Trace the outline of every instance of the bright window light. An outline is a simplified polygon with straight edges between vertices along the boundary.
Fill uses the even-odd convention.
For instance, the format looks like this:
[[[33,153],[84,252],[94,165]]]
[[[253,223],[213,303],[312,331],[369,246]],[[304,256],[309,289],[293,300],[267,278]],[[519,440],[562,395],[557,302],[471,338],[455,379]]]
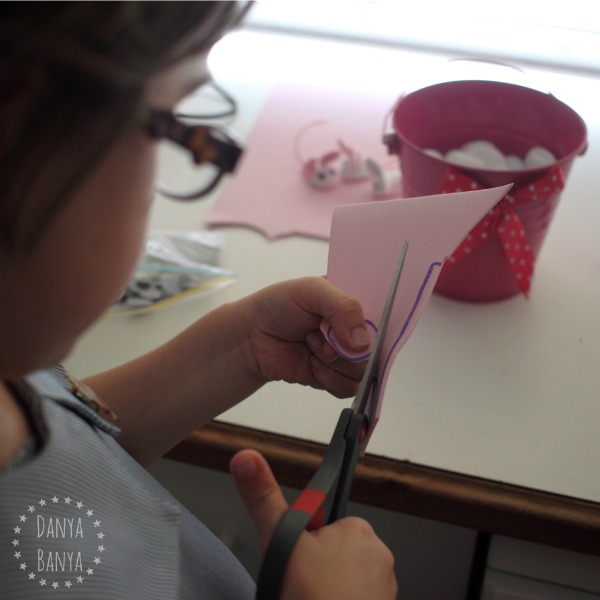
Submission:
[[[456,55],[509,61],[514,63],[567,68],[600,75],[600,21],[597,17],[598,5],[592,0],[571,0],[567,3],[552,3],[545,0],[505,0],[501,3],[478,0],[365,0],[328,1],[260,0],[250,13],[246,26],[371,42],[449,53]]]

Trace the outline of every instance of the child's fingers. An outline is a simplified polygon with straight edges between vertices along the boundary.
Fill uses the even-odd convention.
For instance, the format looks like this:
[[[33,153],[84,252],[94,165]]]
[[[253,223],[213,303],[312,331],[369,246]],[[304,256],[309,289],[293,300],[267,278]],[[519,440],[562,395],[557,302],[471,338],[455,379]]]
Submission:
[[[265,459],[258,452],[251,450],[242,450],[233,457],[230,464],[230,470],[239,494],[246,508],[250,514],[258,533],[261,547],[264,552],[276,526],[282,516],[288,509],[288,505]]]

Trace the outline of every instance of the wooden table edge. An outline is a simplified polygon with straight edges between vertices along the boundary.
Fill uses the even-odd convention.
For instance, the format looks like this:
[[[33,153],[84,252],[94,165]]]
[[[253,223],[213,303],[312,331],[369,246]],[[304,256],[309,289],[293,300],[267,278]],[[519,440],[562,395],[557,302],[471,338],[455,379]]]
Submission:
[[[364,504],[495,534],[507,536],[593,555],[600,556],[600,504],[446,471],[398,460],[368,454],[358,463],[350,499]],[[240,426],[215,421],[190,435],[167,454],[167,458],[215,470],[227,471],[230,458],[238,451],[245,448],[255,448],[267,458],[280,484],[299,489],[304,487],[321,461],[325,445]]]

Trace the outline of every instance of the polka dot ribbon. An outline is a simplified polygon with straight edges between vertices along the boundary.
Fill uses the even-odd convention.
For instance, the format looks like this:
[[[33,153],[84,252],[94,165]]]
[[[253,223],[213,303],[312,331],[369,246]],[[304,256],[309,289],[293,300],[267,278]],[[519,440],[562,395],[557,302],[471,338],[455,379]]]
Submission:
[[[474,227],[445,264],[446,268],[470,255],[495,232],[499,240],[508,265],[522,293],[527,297],[529,292],[535,261],[535,257],[531,249],[524,226],[513,208],[525,203],[542,199],[552,195],[564,187],[564,177],[561,169],[555,168],[539,179],[506,194],[494,208]],[[450,193],[482,189],[483,187],[469,176],[455,169],[448,169],[445,173],[439,188],[440,193]]]

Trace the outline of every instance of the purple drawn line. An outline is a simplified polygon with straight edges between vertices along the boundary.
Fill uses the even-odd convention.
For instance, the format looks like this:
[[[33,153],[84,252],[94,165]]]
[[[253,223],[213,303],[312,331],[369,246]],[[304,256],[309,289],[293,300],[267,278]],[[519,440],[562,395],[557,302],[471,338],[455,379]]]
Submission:
[[[389,362],[395,349],[402,338],[408,326],[411,321],[423,295],[425,289],[433,273],[434,268],[443,266],[441,262],[433,262],[429,267],[426,275],[417,295],[416,299],[399,335],[392,346],[383,366],[381,379],[383,380],[383,376],[386,371]]]
[[[382,377],[386,370],[389,362],[393,354],[395,349],[401,340],[414,316],[416,310],[422,298],[425,289],[433,273],[434,268],[443,266],[441,262],[433,262],[429,267],[422,284],[419,290],[412,308],[405,322],[399,335],[392,346],[383,366]],[[334,340],[332,333],[332,327],[330,326],[327,331],[327,339],[342,358],[352,362],[361,362],[369,358],[370,352],[359,357],[351,357],[343,353]],[[376,325],[371,320],[364,320],[376,333],[378,329]]]

